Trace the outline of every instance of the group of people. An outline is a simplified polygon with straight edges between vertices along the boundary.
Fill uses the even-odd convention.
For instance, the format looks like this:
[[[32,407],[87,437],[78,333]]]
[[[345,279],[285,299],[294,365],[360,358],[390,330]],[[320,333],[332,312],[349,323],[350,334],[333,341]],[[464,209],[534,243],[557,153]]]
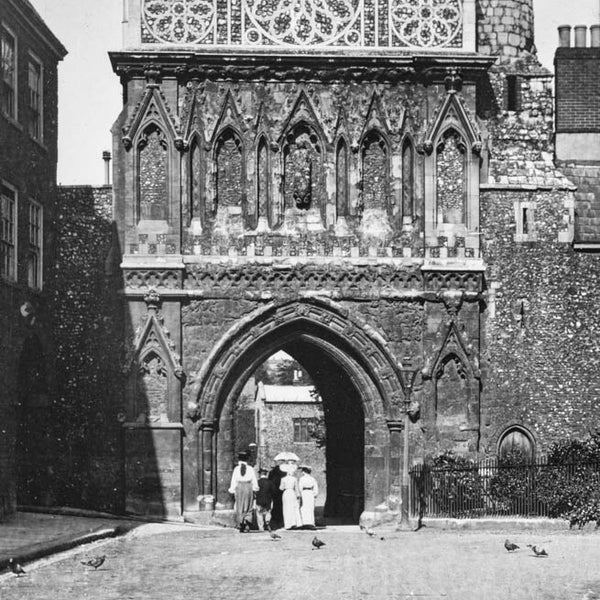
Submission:
[[[238,463],[233,470],[229,492],[235,496],[235,506],[236,522],[241,531],[249,531],[254,514],[258,528],[264,530],[270,530],[272,522],[276,526],[283,524],[284,529],[315,529],[315,499],[318,494],[318,485],[316,479],[312,476],[310,466],[300,466],[298,470],[294,461],[283,462],[273,467],[270,472],[263,468],[258,469],[258,479],[254,469],[248,462],[249,457],[247,453],[239,453]]]

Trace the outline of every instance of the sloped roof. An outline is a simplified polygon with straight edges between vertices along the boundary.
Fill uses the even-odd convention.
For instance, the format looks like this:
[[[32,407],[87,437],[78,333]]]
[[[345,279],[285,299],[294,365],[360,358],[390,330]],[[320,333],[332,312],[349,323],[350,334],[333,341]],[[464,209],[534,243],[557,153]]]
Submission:
[[[257,393],[257,399],[262,400],[266,403],[294,403],[319,404],[320,402],[317,398],[313,397],[310,392],[314,389],[314,386],[277,385],[264,384],[259,381]]]

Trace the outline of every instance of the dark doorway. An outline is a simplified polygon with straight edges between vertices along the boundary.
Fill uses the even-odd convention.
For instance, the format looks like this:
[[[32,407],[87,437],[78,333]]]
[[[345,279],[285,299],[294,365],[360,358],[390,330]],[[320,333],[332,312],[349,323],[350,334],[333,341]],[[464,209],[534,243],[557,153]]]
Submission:
[[[291,451],[298,455],[300,464],[310,464],[320,488],[316,506],[317,522],[357,524],[364,507],[364,455],[365,441],[364,414],[358,390],[342,366],[319,347],[300,337],[284,344],[255,370],[247,381],[234,406],[222,412],[220,429],[232,431],[231,451],[235,456],[239,450],[254,450],[253,460],[262,467],[271,468],[278,451]],[[281,357],[280,363],[272,363],[276,355]],[[230,427],[222,420],[232,419]]]

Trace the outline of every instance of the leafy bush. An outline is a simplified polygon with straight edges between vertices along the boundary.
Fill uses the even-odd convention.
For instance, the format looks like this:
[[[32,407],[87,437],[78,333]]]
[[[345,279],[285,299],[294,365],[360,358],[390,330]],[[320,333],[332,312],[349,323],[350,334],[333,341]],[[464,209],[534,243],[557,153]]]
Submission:
[[[511,451],[498,459],[497,468],[489,483],[489,497],[497,512],[514,515],[538,514],[538,508],[535,494],[536,474],[536,467],[529,462],[528,457],[518,451]]]
[[[431,470],[427,469],[423,476],[433,478],[430,482],[437,513],[452,517],[471,516],[481,511],[484,506],[484,489],[483,480],[479,474],[477,465],[471,461],[462,457],[454,455],[450,452],[446,452],[432,459],[430,464]]]
[[[585,440],[567,440],[556,443],[552,448],[548,456],[548,466],[539,477],[537,489],[538,498],[547,504],[550,517],[559,517],[569,520],[571,526],[577,525],[581,528],[589,522],[595,521],[597,528],[600,524],[600,430],[594,430]]]

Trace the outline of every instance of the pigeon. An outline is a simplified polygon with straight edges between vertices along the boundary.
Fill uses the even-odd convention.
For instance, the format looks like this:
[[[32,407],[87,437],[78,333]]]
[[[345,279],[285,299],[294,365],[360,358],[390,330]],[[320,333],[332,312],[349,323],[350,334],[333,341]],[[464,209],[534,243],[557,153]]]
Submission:
[[[277,541],[282,539],[281,536],[274,532],[270,532],[270,536],[272,540]]]
[[[365,532],[369,537],[371,537],[375,536],[375,532],[371,529],[366,527]]]
[[[325,546],[325,543],[315,536],[312,541],[313,550],[314,549],[319,549],[323,546]]]
[[[519,549],[519,546],[513,543],[511,543],[507,538],[504,543],[504,546],[508,552],[511,552],[516,550]]]
[[[22,566],[12,558],[10,558],[8,563],[11,571],[18,577],[19,577],[23,574],[27,574],[26,573]]]
[[[101,556],[93,557],[92,559],[85,561],[81,561],[81,564],[92,567],[96,570],[98,568],[105,562],[106,556],[107,555],[103,555]]]
[[[535,545],[531,547],[532,550],[537,557],[546,557],[549,555],[548,554],[545,549],[541,548],[540,547],[539,551]]]

